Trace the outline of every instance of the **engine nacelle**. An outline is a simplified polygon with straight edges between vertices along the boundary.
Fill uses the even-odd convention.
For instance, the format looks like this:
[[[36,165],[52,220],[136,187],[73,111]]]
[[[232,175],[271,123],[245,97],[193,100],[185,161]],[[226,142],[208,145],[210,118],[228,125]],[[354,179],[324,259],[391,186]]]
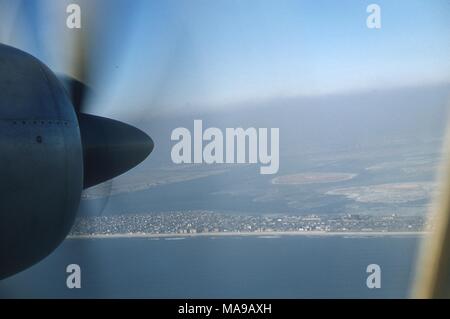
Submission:
[[[33,57],[19,50],[0,44],[0,279],[9,276],[34,264],[48,255],[63,241],[73,224],[78,208],[83,186],[83,152],[77,116],[68,95],[58,79],[46,66]]]

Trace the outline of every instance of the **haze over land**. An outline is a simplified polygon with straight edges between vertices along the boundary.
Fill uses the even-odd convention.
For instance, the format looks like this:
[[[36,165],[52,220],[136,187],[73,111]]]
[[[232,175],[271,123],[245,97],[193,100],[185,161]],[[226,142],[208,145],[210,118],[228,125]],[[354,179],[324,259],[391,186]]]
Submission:
[[[342,173],[337,173],[329,172],[327,173],[303,173],[287,175],[277,177],[272,180],[272,184],[283,185],[299,185],[319,183],[332,183],[349,180],[357,176],[356,174]]]
[[[204,112],[187,115],[157,118],[140,124],[156,141],[155,151],[147,161],[129,173],[114,180],[109,191],[88,191],[92,199],[111,194],[103,214],[143,213],[173,210],[206,209],[219,212],[251,213],[268,214],[275,213],[298,214],[396,214],[416,215],[425,213],[433,194],[436,170],[441,156],[442,141],[448,116],[448,101],[450,85],[439,85],[311,98],[281,99],[257,103],[238,111]],[[173,144],[170,140],[170,132],[177,127],[192,128],[194,119],[202,119],[206,127],[280,127],[280,172],[274,176],[260,176],[257,165],[176,165],[171,162],[170,153]]]

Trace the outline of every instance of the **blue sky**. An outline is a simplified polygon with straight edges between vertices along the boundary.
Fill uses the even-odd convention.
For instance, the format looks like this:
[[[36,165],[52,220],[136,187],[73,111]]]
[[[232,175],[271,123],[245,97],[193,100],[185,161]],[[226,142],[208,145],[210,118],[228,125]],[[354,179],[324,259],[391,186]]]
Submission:
[[[126,79],[138,74],[137,80],[143,87],[135,86],[136,105],[146,104],[146,95],[138,93],[144,91],[150,93],[152,103],[158,103],[164,107],[218,107],[244,101],[290,96],[313,95],[347,92],[369,89],[446,82],[450,80],[450,1],[378,1],[382,11],[382,30],[371,30],[366,27],[366,7],[371,1],[268,1],[199,0],[195,1],[185,1],[145,2],[133,41],[141,45],[132,46],[129,56]],[[146,72],[134,72],[144,65]]]
[[[101,0],[96,12],[98,24],[102,25],[95,48],[99,64],[103,66],[103,90],[99,102],[106,106],[104,112],[114,112],[125,104],[135,109],[168,110],[179,111],[203,108],[220,108],[244,102],[286,97],[317,95],[450,82],[450,0],[392,0],[388,1],[332,0],[301,1],[297,0],[139,0],[132,1],[116,0],[107,1]],[[382,27],[379,31],[366,28],[366,6],[376,2],[381,7]],[[54,28],[50,15],[39,26],[46,31]],[[45,60],[57,69],[65,69],[41,53]]]

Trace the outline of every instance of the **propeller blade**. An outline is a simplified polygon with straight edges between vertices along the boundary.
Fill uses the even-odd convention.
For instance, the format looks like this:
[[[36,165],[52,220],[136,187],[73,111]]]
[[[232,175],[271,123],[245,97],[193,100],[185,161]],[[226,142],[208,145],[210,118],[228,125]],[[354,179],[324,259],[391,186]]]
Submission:
[[[113,179],[107,181],[89,188],[83,191],[79,209],[79,216],[84,216],[91,217],[95,216],[97,217],[102,216],[104,212],[108,205],[110,197],[112,192],[114,181]]]
[[[58,78],[66,89],[71,99],[73,105],[77,113],[81,113],[83,104],[85,99],[86,95],[92,96],[92,90],[88,86],[81,82],[75,79],[68,76],[59,76]]]
[[[141,0],[130,1],[126,0],[117,0],[113,1],[103,0],[90,1],[86,0],[63,0],[64,5],[77,4],[81,10],[81,29],[75,29],[63,28],[64,39],[68,42],[66,52],[68,56],[66,69],[65,73],[77,81],[68,82],[69,93],[77,101],[76,110],[81,113],[99,113],[100,109],[96,103],[97,97],[108,90],[108,86],[114,81],[115,73],[123,57],[127,44],[127,40],[131,35],[133,18],[140,4]],[[91,91],[86,88],[90,87],[95,91],[96,96],[92,99]],[[111,21],[121,21],[112,25]]]
[[[11,45],[11,39],[14,22],[17,13],[16,13],[19,3],[18,1],[14,1],[0,0],[0,43]]]
[[[38,25],[40,10],[37,0],[0,0],[0,42],[23,50],[28,52],[35,51],[40,47],[38,29],[39,31]]]

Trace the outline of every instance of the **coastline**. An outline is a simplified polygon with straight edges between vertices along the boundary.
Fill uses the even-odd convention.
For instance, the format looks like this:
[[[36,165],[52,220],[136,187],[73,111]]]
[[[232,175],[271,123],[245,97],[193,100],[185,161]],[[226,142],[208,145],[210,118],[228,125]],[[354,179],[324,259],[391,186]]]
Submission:
[[[274,238],[284,236],[328,236],[361,237],[400,236],[420,236],[428,234],[427,232],[412,231],[410,232],[337,232],[311,231],[299,232],[279,231],[281,232],[272,231],[270,232],[218,232],[196,233],[163,233],[159,234],[149,233],[138,233],[116,234],[104,234],[82,235],[70,235],[65,239],[121,239],[119,238],[127,239],[136,238],[177,239],[199,237],[259,237]]]

